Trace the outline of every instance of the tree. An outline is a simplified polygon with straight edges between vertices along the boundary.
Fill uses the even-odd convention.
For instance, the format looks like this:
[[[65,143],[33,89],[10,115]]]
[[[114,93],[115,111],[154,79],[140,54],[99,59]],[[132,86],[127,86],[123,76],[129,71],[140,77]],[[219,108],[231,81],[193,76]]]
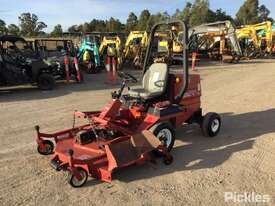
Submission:
[[[258,9],[259,21],[260,22],[266,21],[271,19],[268,17],[270,13],[270,10],[266,8],[266,7],[265,5],[261,5]]]
[[[14,24],[10,24],[8,27],[8,33],[12,35],[19,35],[20,34],[20,30],[18,26]]]
[[[174,15],[173,16],[174,18],[184,21],[188,24],[189,24],[189,21],[191,13],[192,4],[189,2],[187,2],[183,10],[182,11],[178,9],[176,11]]]
[[[57,24],[54,28],[52,32],[51,31],[51,36],[57,37],[62,36],[63,32],[62,26],[59,24]]]
[[[191,11],[190,18],[189,22],[190,26],[196,26],[201,24],[204,23],[208,22],[209,18],[209,1],[207,0],[195,0],[195,1],[191,8],[190,13]]]
[[[95,31],[102,32],[106,31],[106,22],[103,20],[97,20],[95,27]]]
[[[73,25],[68,28],[68,32],[72,33],[79,32],[78,27],[78,25]]]
[[[234,21],[230,15],[227,15],[225,11],[222,11],[222,9],[217,9],[215,12],[211,10],[208,11],[207,23],[208,22],[224,21],[229,20],[233,22]]]
[[[237,19],[236,19],[238,24],[246,25],[247,24],[254,24],[258,22],[258,8],[259,4],[258,0],[246,0],[242,6],[240,8],[236,15]]]
[[[159,12],[153,15],[150,15],[148,22],[147,20],[147,25],[146,30],[149,32],[155,23],[156,24],[158,22],[166,20],[171,17],[166,13],[168,12],[161,13]]]
[[[229,14],[228,16],[224,10],[223,12],[221,8],[219,9],[217,9],[215,13],[215,21],[223,21],[228,20],[233,21],[233,19]]]
[[[0,19],[0,34],[6,34],[7,32],[6,24],[5,21],[4,21]]]
[[[151,15],[149,11],[147,10],[143,10],[140,15],[139,17],[138,24],[138,29],[141,30],[145,30],[147,27],[148,21]]]
[[[29,13],[22,13],[19,17],[20,27],[22,35],[27,36],[36,36],[43,32],[41,31],[48,26],[43,22],[39,21],[37,15]]]
[[[89,23],[85,22],[82,27],[82,31],[85,33],[86,32],[91,32]]]
[[[128,33],[133,30],[135,30],[138,24],[138,19],[136,15],[132,12],[131,12],[128,17],[127,21],[126,22],[126,26],[125,28],[127,33]]]
[[[181,19],[184,21],[186,21],[188,24],[190,19],[191,13],[192,4],[189,2],[187,2],[185,8],[183,10]]]
[[[109,20],[108,22],[107,20],[106,27],[106,28],[108,32],[121,32],[123,27],[122,23],[117,19],[114,19],[112,16]]]

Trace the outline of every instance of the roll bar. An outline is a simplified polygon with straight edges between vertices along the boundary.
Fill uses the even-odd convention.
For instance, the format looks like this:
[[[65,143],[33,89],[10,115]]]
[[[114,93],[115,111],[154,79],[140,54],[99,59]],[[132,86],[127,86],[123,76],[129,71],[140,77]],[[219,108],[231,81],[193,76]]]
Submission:
[[[183,65],[183,84],[181,89],[180,90],[179,94],[175,97],[174,102],[174,103],[178,104],[180,102],[184,95],[188,87],[189,78],[188,67],[188,29],[186,23],[182,21],[178,20],[172,20],[168,21],[165,21],[157,23],[153,26],[150,33],[149,42],[147,49],[143,67],[143,75],[145,74],[148,68],[147,66],[152,48],[153,44],[154,37],[157,30],[159,26],[166,25],[173,25],[177,24],[178,25],[182,25],[183,33],[184,34],[182,39],[183,51],[183,59],[182,57]]]

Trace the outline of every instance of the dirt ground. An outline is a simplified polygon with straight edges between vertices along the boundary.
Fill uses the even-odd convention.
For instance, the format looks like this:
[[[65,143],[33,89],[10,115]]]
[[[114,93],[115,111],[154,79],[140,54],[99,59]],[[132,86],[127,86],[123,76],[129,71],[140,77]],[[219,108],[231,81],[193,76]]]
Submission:
[[[86,76],[86,84],[59,85],[56,90],[44,92],[31,88],[0,93],[0,143],[0,205],[118,205],[220,205],[238,205],[238,203],[224,202],[224,192],[267,194],[273,196],[272,202],[258,205],[275,205],[275,68],[275,60],[259,60],[233,65],[199,67],[202,80],[202,107],[205,113],[211,111],[220,113],[223,121],[222,130],[216,138],[208,139],[203,137],[198,126],[189,126],[178,130],[176,134],[177,140],[173,151],[174,161],[172,165],[166,166],[158,159],[156,164],[149,163],[141,166],[134,166],[114,173],[114,181],[110,184],[90,179],[85,187],[78,189],[71,188],[67,183],[65,173],[55,171],[48,165],[49,157],[39,156],[36,150],[34,125],[39,124],[43,132],[52,132],[72,126],[72,112],[76,109],[83,111],[101,109],[110,98],[111,88],[102,83],[104,74]]]

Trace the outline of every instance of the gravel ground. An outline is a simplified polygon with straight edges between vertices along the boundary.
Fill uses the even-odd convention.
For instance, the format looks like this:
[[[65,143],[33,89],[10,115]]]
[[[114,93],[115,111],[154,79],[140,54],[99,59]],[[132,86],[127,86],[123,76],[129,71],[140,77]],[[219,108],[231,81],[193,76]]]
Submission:
[[[39,156],[36,151],[34,125],[39,124],[42,131],[52,132],[72,126],[72,114],[75,109],[84,111],[101,109],[110,98],[110,92],[113,88],[106,88],[102,81],[106,75],[102,74],[86,76],[85,84],[58,85],[57,89],[53,91],[42,92],[33,88],[19,88],[11,92],[0,92],[0,131],[0,205],[132,205],[231,205],[243,205],[242,203],[224,202],[224,192],[250,193],[265,194],[273,196],[271,202],[256,205],[275,205],[275,84],[275,60],[259,60],[233,65],[215,65],[199,67],[199,72],[202,78],[202,107],[205,113],[211,111],[220,113],[223,121],[222,129],[219,136],[210,139],[204,138],[201,134],[200,128],[194,125],[182,128],[176,132],[177,139],[173,151],[174,161],[172,165],[168,166],[163,165],[159,159],[156,164],[148,163],[141,166],[134,166],[115,172],[113,182],[109,184],[91,179],[84,188],[74,189],[67,184],[65,174],[51,169],[48,163],[49,157]]]

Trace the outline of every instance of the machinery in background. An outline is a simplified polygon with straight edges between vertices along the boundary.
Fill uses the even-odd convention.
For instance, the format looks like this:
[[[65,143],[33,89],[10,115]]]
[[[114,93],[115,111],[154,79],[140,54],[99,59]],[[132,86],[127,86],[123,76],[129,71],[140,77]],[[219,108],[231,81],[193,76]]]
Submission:
[[[272,44],[273,40],[272,29],[272,22],[268,21],[267,21],[265,22],[264,22],[252,25],[246,25],[236,30],[237,37],[240,42],[243,52],[244,56],[252,58],[252,57],[256,58],[270,55],[272,52]]]
[[[18,36],[8,35],[2,35],[0,38],[0,82],[1,86],[10,86],[23,84],[27,83],[37,85],[40,89],[45,90],[49,90],[54,88],[56,80],[65,80],[70,81],[67,77],[74,78],[79,82],[77,78],[77,73],[76,69],[72,68],[67,71],[61,67],[59,63],[54,61],[50,61],[47,59],[41,58],[32,47],[26,40]]]
[[[110,77],[111,79],[116,77],[116,71],[120,69],[122,64],[122,44],[121,40],[119,36],[104,36],[99,48],[99,53],[105,64],[106,69],[108,73],[112,71],[114,73],[110,75]]]
[[[147,46],[148,42],[148,33],[145,31],[131,31],[129,34],[124,47],[123,54],[124,63],[129,64],[132,66],[139,68],[142,68],[143,63]]]
[[[34,52],[35,52],[36,56],[42,59],[54,58],[58,58],[64,56],[65,54],[69,54],[71,56],[75,55],[74,54],[74,45],[71,39],[67,38],[26,38],[26,40],[31,47]]]
[[[49,64],[57,64],[61,71],[66,70],[66,78],[68,82],[70,78],[70,71],[77,71],[77,78],[76,78],[78,82],[82,82],[83,81],[83,77],[80,71],[79,71],[76,51],[73,42],[70,38],[63,38],[53,37],[45,38],[41,38],[37,37],[39,38],[28,38],[26,39],[28,43],[32,48],[35,52],[36,57],[42,59],[48,63]]]
[[[84,35],[80,47],[79,47],[77,52],[77,56],[79,63],[84,70],[88,73],[96,73],[100,71],[102,66],[100,58],[99,51],[100,40],[98,36],[92,35]]]
[[[232,22],[228,21],[219,21],[217,22],[209,23],[198,26],[191,28],[189,32],[190,42],[189,46],[190,50],[197,52],[199,58],[208,58],[216,60],[221,60],[224,62],[238,62],[242,55],[242,51],[235,32],[236,30]]]

